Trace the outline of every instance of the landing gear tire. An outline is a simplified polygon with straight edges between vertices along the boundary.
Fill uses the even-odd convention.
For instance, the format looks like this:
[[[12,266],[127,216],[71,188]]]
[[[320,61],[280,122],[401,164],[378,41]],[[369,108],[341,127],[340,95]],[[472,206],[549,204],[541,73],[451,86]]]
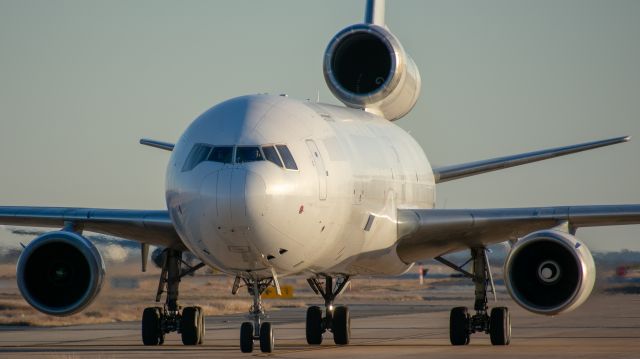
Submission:
[[[259,336],[260,348],[263,353],[269,353],[273,352],[274,348],[274,337],[272,328],[271,323],[265,322],[260,325],[260,334]]]
[[[345,345],[349,344],[350,338],[350,317],[348,308],[345,306],[339,306],[334,309],[332,324],[332,328],[334,337],[334,341],[336,345]]]
[[[254,330],[253,323],[249,322],[245,322],[241,324],[240,335],[240,344],[241,352],[246,353],[251,353],[253,350],[253,340]]]
[[[161,328],[161,318],[162,312],[161,308],[157,307],[148,307],[143,311],[142,322],[142,336],[143,344],[148,346],[153,345],[159,345],[163,344],[164,340],[164,334]]]
[[[510,341],[511,333],[511,328],[510,317],[509,313],[508,308],[504,307],[496,307],[491,310],[490,319],[490,324],[489,331],[491,343],[494,345],[509,345]]]
[[[205,318],[204,312],[202,308],[198,306],[196,308],[199,314],[199,338],[198,345],[202,345],[204,343],[204,339],[206,331]]]
[[[317,306],[312,306],[308,308],[306,316],[306,340],[309,345],[320,345],[322,342],[323,327],[322,322],[322,310]]]
[[[195,307],[187,307],[183,309],[182,316],[180,322],[181,335],[182,341],[184,345],[197,345],[200,340],[200,311]]]
[[[468,309],[465,307],[456,307],[451,310],[450,317],[450,341],[452,345],[456,346],[469,344],[470,340],[469,325],[469,318]]]

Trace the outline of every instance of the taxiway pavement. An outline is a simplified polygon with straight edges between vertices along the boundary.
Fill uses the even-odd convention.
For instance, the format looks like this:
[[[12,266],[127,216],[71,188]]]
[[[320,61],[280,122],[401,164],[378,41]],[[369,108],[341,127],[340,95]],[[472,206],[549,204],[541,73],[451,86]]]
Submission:
[[[505,301],[497,305],[509,305],[512,314],[513,334],[511,345],[504,347],[492,347],[486,334],[475,334],[467,347],[451,347],[448,340],[448,308],[467,302],[454,298],[439,298],[432,301],[367,304],[349,303],[352,316],[352,345],[335,347],[331,334],[325,333],[322,345],[313,347],[306,344],[304,330],[305,308],[284,308],[270,313],[270,321],[274,323],[276,339],[276,351],[268,355],[260,353],[257,343],[253,354],[244,354],[239,351],[239,328],[244,316],[238,315],[208,317],[205,344],[197,347],[183,347],[177,334],[169,334],[164,345],[156,347],[145,347],[141,345],[139,322],[130,322],[51,328],[13,327],[0,327],[0,358],[40,357],[53,358],[154,358],[165,357],[180,358],[203,357],[246,358],[250,356],[268,356],[274,358],[318,358],[322,357],[341,358],[466,358],[640,358],[640,296],[596,294],[576,311],[555,317],[544,317],[531,314],[519,308],[515,303]]]

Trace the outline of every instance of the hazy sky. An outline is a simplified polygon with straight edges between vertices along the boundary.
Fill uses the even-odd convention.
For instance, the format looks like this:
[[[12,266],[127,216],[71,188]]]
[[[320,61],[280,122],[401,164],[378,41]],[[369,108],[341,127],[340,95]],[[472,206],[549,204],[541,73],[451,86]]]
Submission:
[[[192,119],[216,103],[235,96],[259,92],[286,93],[295,98],[316,98],[318,91],[322,101],[336,103],[323,82],[322,57],[326,44],[339,29],[363,19],[364,1],[104,1],[0,0],[0,205],[42,205],[156,209],[164,208],[164,176],[168,153],[136,144],[141,136],[174,142]],[[387,23],[421,70],[423,89],[416,108],[397,124],[412,133],[434,165],[444,165],[622,135],[636,136],[630,143],[438,185],[438,206],[445,208],[640,203],[640,1],[537,0],[533,1],[399,1],[387,0]],[[577,233],[595,250],[630,248],[640,250],[640,226],[581,230]]]

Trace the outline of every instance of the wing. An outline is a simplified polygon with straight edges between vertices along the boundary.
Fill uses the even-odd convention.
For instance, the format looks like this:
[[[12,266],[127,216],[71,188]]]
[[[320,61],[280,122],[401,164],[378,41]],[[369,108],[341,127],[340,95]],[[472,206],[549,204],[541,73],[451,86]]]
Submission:
[[[640,224],[640,203],[631,205],[607,205],[527,208],[477,209],[398,209],[398,241],[397,251],[402,260],[409,263],[464,249],[484,246],[518,238],[537,230],[563,226],[572,233],[579,227]]]
[[[433,169],[436,183],[440,183],[448,181],[512,167],[579,152],[629,141],[629,136],[620,137],[555,148],[536,151],[473,162],[455,165],[446,166]]]
[[[185,248],[174,228],[171,220],[167,211],[155,210],[136,210],[48,207],[14,207],[0,206],[0,224],[36,227],[48,227],[61,228],[71,226],[85,230],[129,239],[143,243],[174,248]]]

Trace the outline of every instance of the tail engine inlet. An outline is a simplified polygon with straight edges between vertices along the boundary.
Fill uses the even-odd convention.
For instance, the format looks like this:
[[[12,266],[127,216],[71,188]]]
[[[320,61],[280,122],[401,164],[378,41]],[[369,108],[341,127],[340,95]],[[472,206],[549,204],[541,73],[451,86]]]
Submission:
[[[60,316],[70,315],[79,312],[92,302],[100,290],[103,282],[105,269],[101,255],[92,243],[81,235],[71,232],[63,231],[47,232],[33,240],[24,250],[19,259],[17,267],[17,283],[20,291],[29,304],[38,310],[46,314]]]
[[[324,58],[324,75],[328,86],[334,95],[347,106],[354,108],[362,108],[379,115],[391,121],[397,120],[407,114],[414,106],[419,96],[421,83],[419,72],[414,62],[405,52],[402,46],[396,37],[384,27],[371,24],[357,24],[348,27],[339,32],[330,42],[326,50]]]
[[[505,263],[505,281],[509,292],[514,300],[525,309],[540,314],[553,315],[573,310],[583,303],[588,297],[592,290],[595,280],[595,265],[591,254],[587,247],[573,236],[567,233],[554,230],[544,230],[530,234],[518,241],[511,251]]]

